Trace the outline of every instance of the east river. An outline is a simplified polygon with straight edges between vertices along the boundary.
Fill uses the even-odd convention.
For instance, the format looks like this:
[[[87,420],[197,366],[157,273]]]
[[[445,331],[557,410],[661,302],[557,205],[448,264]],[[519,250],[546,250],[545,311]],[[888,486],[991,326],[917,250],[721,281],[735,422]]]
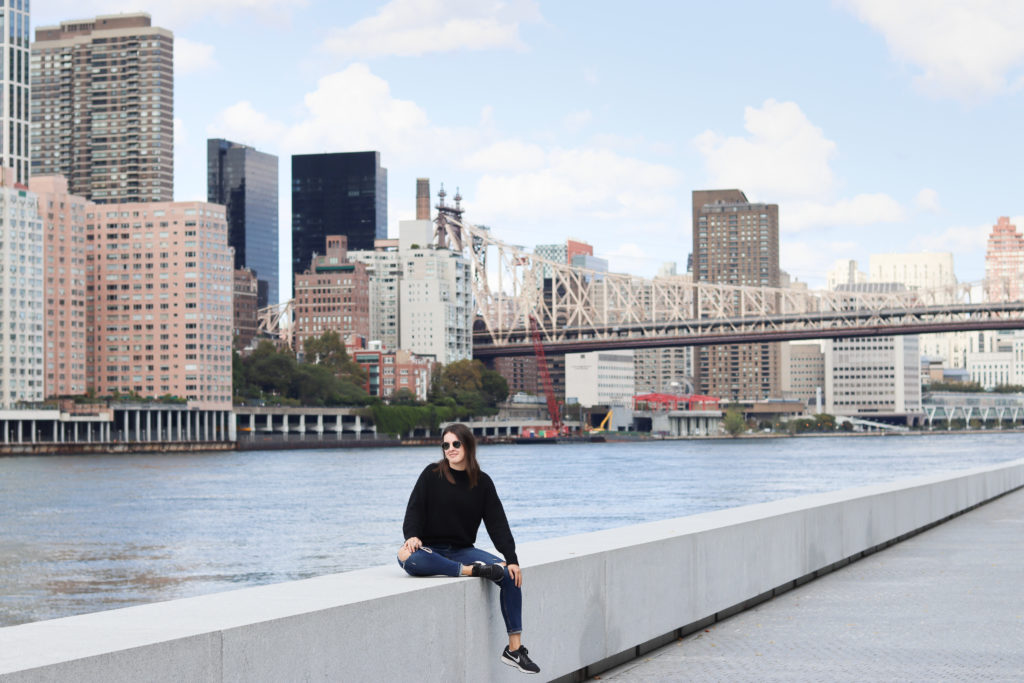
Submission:
[[[0,457],[0,626],[302,578],[390,563],[402,540],[401,525],[408,494],[422,467],[441,456],[438,448],[411,448],[244,452],[174,455]],[[975,434],[703,440],[560,445],[483,446],[480,464],[495,480],[518,543],[925,474],[947,472],[1021,458],[1024,432]],[[490,545],[483,528],[478,543]]]

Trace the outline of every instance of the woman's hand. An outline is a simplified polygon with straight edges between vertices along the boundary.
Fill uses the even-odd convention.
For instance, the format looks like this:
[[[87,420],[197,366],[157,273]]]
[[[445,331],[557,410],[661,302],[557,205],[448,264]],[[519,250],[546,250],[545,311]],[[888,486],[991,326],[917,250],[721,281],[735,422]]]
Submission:
[[[507,567],[510,576],[513,580],[517,588],[522,586],[522,574],[520,568],[518,564],[508,564]]]
[[[414,536],[407,539],[403,545],[403,549],[411,554],[413,553],[422,547],[422,542],[419,538]]]

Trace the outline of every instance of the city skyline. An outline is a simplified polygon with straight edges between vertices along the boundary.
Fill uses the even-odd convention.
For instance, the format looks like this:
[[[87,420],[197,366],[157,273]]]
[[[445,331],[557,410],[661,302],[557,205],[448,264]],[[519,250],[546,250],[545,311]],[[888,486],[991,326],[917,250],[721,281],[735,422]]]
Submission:
[[[508,2],[495,4],[410,2],[345,4],[216,0],[156,8],[109,0],[59,1],[33,6],[33,28],[108,12],[148,10],[155,24],[174,30],[176,47],[176,200],[203,198],[206,137],[227,137],[277,155],[377,150],[389,172],[389,235],[397,235],[397,221],[414,217],[416,177],[462,190],[468,218],[517,243],[530,245],[577,237],[591,242],[613,270],[652,276],[667,259],[684,269],[690,244],[689,193],[695,189],[740,188],[753,200],[780,204],[780,268],[813,286],[824,286],[825,273],[839,257],[866,262],[870,251],[952,251],[960,280],[982,279],[986,236],[1001,214],[1020,224],[1012,164],[1019,142],[1010,135],[1024,50],[1011,39],[1024,16],[1012,3],[901,3],[897,9],[866,0],[765,7],[753,3],[621,9],[608,4]],[[282,261],[288,261],[289,192],[281,190]]]

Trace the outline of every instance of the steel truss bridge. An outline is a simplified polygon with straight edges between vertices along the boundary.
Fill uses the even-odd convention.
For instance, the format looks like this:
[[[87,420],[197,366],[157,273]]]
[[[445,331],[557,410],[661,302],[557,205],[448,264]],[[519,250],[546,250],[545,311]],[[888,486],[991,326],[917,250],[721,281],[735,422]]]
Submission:
[[[901,335],[961,330],[1011,329],[1024,328],[1024,301],[984,302],[985,283],[966,283],[938,290],[860,291],[810,291],[805,289],[737,286],[691,282],[687,275],[647,279],[627,274],[598,272],[557,262],[494,238],[489,229],[463,222],[461,209],[445,207],[442,200],[437,217],[434,246],[462,252],[470,261],[478,318],[474,331],[474,357],[483,358],[533,354],[529,321],[535,319],[547,353],[746,343],[810,339]]]
[[[795,288],[754,287],[691,282],[688,276],[649,278],[577,268],[496,239],[489,229],[464,222],[457,194],[455,206],[445,205],[442,193],[435,222],[434,248],[461,252],[469,261],[477,315],[473,335],[476,359],[534,354],[529,321],[535,320],[545,352],[555,354],[599,350],[751,343],[808,339],[902,335],[964,330],[1024,329],[1024,301],[985,301],[985,292],[1009,291],[1009,287],[991,288],[989,283],[964,283],[938,290],[860,291],[813,291]],[[259,311],[259,332],[278,335],[291,345],[293,329],[292,300]]]

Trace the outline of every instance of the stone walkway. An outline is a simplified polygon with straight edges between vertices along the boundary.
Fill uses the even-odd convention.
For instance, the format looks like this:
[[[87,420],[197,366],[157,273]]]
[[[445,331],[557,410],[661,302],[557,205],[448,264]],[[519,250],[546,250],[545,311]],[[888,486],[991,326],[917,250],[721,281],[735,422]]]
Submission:
[[[1024,681],[1024,490],[1018,490],[946,523],[832,573],[731,618],[595,677],[601,680],[640,681]]]

